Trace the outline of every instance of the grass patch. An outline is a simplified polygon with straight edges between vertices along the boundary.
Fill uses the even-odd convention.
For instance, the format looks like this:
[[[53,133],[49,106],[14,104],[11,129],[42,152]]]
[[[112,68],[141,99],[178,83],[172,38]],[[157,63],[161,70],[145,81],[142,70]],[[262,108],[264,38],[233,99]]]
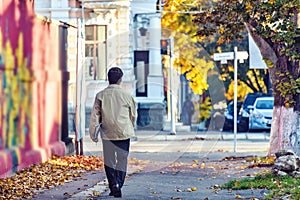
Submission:
[[[221,186],[222,189],[231,189],[235,190],[250,189],[266,189],[270,191],[270,193],[266,195],[265,199],[272,199],[280,197],[287,195],[289,195],[289,199],[300,199],[300,179],[298,178],[294,178],[290,176],[277,176],[269,172],[270,173],[262,174],[258,175],[254,177],[242,179],[240,180],[232,180],[222,185]]]

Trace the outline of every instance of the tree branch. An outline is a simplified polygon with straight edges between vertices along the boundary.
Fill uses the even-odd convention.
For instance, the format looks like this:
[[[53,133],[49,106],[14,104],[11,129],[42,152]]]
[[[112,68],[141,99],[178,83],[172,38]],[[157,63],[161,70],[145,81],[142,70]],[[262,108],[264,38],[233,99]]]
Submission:
[[[252,83],[250,79],[249,79],[246,81],[240,80],[243,82],[250,88],[252,89],[254,93],[255,93],[259,92],[257,90]],[[251,83],[248,82],[249,80],[250,82]]]
[[[255,70],[253,69],[252,68],[252,72],[254,76],[256,85],[257,85],[259,91],[262,93],[263,91],[258,81],[258,78]]]

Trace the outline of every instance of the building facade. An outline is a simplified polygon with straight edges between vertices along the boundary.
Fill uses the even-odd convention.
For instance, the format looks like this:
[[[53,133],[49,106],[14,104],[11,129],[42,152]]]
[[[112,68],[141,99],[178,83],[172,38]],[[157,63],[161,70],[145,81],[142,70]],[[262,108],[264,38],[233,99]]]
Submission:
[[[69,89],[69,99],[70,105],[75,105],[76,93],[78,89],[75,85],[78,79],[78,66],[82,66],[81,71],[84,75],[84,86],[86,113],[87,116],[86,121],[88,123],[89,112],[92,106],[96,93],[108,85],[106,73],[111,67],[118,66],[124,71],[123,83],[123,87],[134,95],[138,105],[138,111],[139,117],[137,123],[137,128],[162,129],[164,105],[164,86],[160,50],[161,28],[160,22],[161,14],[157,10],[157,0],[112,1],[92,0],[40,0],[35,2],[35,8],[36,12],[44,16],[79,27],[78,20],[84,24],[85,28],[82,32],[84,35],[84,53],[81,64],[78,60],[78,51],[72,50],[75,45],[70,38],[68,45],[69,50],[68,57],[68,68],[70,72]],[[72,58],[77,58],[77,63],[71,60]],[[75,38],[74,33],[72,38]]]

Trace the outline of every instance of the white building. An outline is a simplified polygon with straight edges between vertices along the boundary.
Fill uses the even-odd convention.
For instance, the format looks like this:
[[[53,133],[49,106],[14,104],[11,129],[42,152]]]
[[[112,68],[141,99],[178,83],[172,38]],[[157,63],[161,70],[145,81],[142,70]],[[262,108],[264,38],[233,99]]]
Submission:
[[[35,2],[35,8],[36,12],[49,18],[65,22],[71,25],[68,34],[68,68],[70,75],[69,101],[75,103],[76,85],[76,69],[81,69],[77,73],[84,73],[85,85],[85,100],[87,111],[91,107],[96,93],[108,85],[106,74],[110,67],[118,66],[124,71],[123,83],[123,87],[132,93],[135,97],[138,104],[138,112],[139,116],[137,124],[138,128],[162,129],[163,118],[164,86],[160,50],[161,28],[161,14],[157,10],[157,0],[117,0],[113,1],[97,0],[39,0]],[[81,38],[80,34],[84,33],[84,47],[81,52],[80,49],[83,45],[78,45],[77,38]],[[76,28],[80,29],[82,22],[85,26],[84,30],[77,31]],[[84,51],[84,55],[79,55]]]

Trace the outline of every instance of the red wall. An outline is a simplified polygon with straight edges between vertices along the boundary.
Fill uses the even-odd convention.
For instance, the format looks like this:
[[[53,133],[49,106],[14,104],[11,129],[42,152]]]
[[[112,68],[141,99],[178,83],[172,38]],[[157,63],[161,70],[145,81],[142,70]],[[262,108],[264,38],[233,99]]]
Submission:
[[[59,25],[42,19],[35,16],[33,8],[33,0],[6,0],[0,2],[0,107],[0,177],[6,176],[26,166],[44,161],[54,154],[59,155],[65,155],[65,145],[60,141],[61,123],[61,93],[62,73],[59,67]]]

